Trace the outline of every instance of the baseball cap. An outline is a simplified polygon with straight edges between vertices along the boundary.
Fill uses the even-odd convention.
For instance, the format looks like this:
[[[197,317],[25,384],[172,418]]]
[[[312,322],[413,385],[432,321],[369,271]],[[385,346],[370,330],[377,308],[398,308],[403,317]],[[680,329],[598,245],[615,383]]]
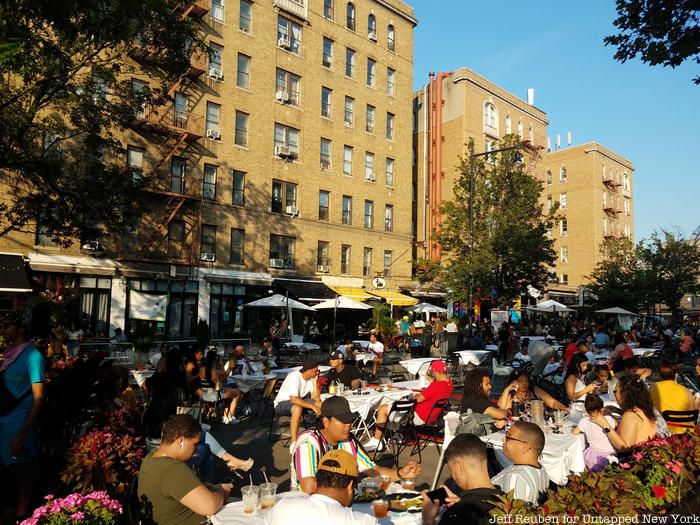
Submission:
[[[356,458],[351,454],[344,450],[338,449],[328,451],[321,459],[317,470],[323,470],[339,474],[355,477],[359,477],[359,472]]]
[[[446,373],[446,367],[445,362],[437,360],[431,363],[429,370],[440,373]]]
[[[336,350],[332,352],[331,353],[329,359],[331,360],[344,359],[344,355],[340,351]]]
[[[403,316],[403,320],[406,321],[410,320],[409,319],[409,317],[407,316]]]
[[[312,359],[306,359],[302,364],[301,370],[300,371],[302,372],[313,369],[318,367],[318,364],[316,360]]]
[[[344,423],[350,423],[359,417],[359,413],[351,411],[347,399],[340,396],[332,396],[323,401],[321,408],[321,417],[334,417]]]

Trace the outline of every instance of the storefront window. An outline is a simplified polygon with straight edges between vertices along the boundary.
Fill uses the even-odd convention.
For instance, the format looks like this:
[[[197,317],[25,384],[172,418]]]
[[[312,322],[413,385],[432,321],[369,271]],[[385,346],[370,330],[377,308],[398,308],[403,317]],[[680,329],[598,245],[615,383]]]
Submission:
[[[211,283],[210,290],[210,325],[212,338],[228,338],[235,334],[239,334],[242,329],[242,311],[237,308],[246,302],[246,286],[242,285],[227,283]]]

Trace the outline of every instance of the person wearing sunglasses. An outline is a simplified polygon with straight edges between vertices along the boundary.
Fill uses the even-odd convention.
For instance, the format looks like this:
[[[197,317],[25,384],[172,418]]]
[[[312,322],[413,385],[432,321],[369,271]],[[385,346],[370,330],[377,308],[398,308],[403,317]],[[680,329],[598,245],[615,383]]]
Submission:
[[[543,431],[536,424],[524,422],[518,422],[505,432],[503,444],[503,451],[505,456],[514,463],[492,478],[493,484],[499,487],[506,493],[513,490],[515,497],[535,505],[539,504],[542,497],[547,491],[549,484],[548,474],[538,461],[544,447],[545,439]]]

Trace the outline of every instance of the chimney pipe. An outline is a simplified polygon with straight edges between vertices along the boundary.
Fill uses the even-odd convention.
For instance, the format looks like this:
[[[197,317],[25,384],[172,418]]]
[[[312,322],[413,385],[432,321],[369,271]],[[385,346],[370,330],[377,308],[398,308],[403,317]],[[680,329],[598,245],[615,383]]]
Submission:
[[[535,92],[534,88],[528,88],[527,92],[527,96],[528,104],[530,105],[534,105],[534,102]]]
[[[567,142],[569,147],[570,147],[572,142],[572,138],[571,131],[568,131],[567,134]]]

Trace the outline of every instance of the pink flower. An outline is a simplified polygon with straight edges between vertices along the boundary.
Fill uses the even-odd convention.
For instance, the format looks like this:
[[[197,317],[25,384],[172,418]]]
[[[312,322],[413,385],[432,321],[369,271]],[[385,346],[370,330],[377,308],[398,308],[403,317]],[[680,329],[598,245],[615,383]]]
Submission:
[[[84,513],[79,511],[72,514],[71,514],[70,518],[75,521],[79,521],[84,519],[85,517]]]
[[[619,466],[623,469],[627,469],[631,468],[631,465],[628,463],[620,463]]]
[[[641,452],[636,452],[633,454],[633,458],[638,461],[642,459],[643,458],[643,454],[642,456]]]

